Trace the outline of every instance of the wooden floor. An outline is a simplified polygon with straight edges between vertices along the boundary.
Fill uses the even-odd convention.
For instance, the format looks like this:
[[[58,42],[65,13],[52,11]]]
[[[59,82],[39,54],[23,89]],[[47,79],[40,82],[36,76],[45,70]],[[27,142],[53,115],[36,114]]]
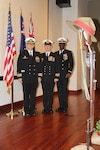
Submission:
[[[59,113],[55,112],[55,110],[58,106],[58,99],[57,94],[55,94],[54,99],[54,103],[53,110],[54,110],[53,114],[47,114],[43,115],[41,112],[43,108],[42,104],[42,100],[43,99],[37,100],[36,108],[36,116],[32,117],[25,117],[24,118],[22,114],[20,114],[12,120],[8,117],[6,115],[7,110],[0,112],[0,150],[71,150],[69,149],[77,145],[81,143],[86,143],[86,121],[89,117],[89,108],[90,104],[89,103],[85,98],[84,93],[80,93],[82,94],[74,95],[70,95],[69,98],[69,108],[68,113]],[[97,120],[99,115],[100,115],[100,90],[96,90],[95,109],[95,121]],[[96,150],[100,150],[100,146],[94,145],[90,145]],[[16,111],[17,110],[19,109],[15,107]]]

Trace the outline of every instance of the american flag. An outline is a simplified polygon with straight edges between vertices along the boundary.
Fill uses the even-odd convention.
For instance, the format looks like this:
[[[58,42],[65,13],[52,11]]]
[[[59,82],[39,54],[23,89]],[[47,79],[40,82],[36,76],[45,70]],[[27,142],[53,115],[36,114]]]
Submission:
[[[16,52],[14,38],[12,27],[11,20],[11,13],[9,9],[8,16],[8,26],[7,37],[6,50],[4,62],[4,74],[3,78],[6,82],[7,87],[7,91],[10,95],[10,89],[12,88],[12,84],[14,79],[14,57],[16,56]]]
[[[24,26],[24,22],[22,14],[20,16],[20,28],[21,34],[20,47],[20,52],[22,52],[25,48],[26,47],[25,40],[25,35]]]
[[[29,32],[29,37],[35,38],[33,37],[35,37],[34,33],[34,29],[33,24],[32,17],[30,17],[30,21]]]

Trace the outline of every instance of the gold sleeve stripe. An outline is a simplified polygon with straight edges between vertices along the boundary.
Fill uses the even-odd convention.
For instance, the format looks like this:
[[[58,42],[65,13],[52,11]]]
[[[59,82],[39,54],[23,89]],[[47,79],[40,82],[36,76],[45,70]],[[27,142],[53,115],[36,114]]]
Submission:
[[[72,71],[68,70],[69,73],[72,73]]]
[[[56,73],[55,75],[56,77],[60,77],[60,73]]]
[[[22,75],[23,74],[19,73],[18,72],[17,77],[22,77]]]
[[[42,77],[43,76],[42,73],[37,73],[39,74],[37,75]]]

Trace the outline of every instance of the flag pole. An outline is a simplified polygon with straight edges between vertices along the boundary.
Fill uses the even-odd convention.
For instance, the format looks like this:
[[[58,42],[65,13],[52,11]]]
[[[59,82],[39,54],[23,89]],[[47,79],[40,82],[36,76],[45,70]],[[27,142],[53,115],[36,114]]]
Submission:
[[[13,91],[13,84],[12,82],[12,86],[11,95],[11,119],[13,119],[14,113],[13,114],[14,108],[13,101],[14,103],[13,94],[14,96]]]
[[[13,103],[13,84],[12,82],[11,89],[11,111],[8,113],[6,113],[6,116],[11,117],[11,120],[13,120],[13,112],[14,108]]]
[[[7,117],[11,117],[11,120],[13,120],[14,116],[18,116],[18,113],[16,112],[14,112],[14,98],[13,87],[13,83],[12,81],[11,90],[11,111],[5,115],[9,116]]]
[[[21,27],[20,25],[21,34],[21,38],[20,49],[20,53],[24,50],[25,46],[25,34],[24,36],[25,32],[24,34],[24,28],[23,24],[24,20],[22,16],[22,9],[20,7],[20,18],[21,16],[20,20],[20,23]],[[23,116],[25,116],[24,107],[23,105],[22,108],[18,110],[18,112],[23,114]]]
[[[32,11],[30,14],[30,19],[32,19]]]
[[[20,7],[20,15],[22,15],[22,9]]]

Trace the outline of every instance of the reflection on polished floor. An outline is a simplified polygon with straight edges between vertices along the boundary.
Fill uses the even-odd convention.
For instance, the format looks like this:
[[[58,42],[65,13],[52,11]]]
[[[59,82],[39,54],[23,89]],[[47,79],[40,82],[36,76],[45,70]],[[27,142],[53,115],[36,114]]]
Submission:
[[[41,113],[43,108],[42,99],[42,97],[37,98],[36,109],[36,116],[24,117],[21,113],[16,117],[12,120],[8,117],[5,115],[8,110],[7,108],[3,109],[0,110],[0,150],[70,150],[70,148],[77,145],[81,143],[86,143],[86,120],[89,118],[90,104],[85,98],[84,93],[82,93],[75,95],[69,94],[69,107],[68,112],[58,113],[60,112],[55,112],[56,108],[58,108],[58,100],[57,93],[54,93],[54,98],[53,113],[49,114],[43,114]],[[100,90],[96,90],[95,107],[95,123],[100,113]],[[90,145],[96,150],[100,150],[100,146],[94,145]],[[14,106],[14,107],[16,111],[22,107],[20,105]]]

